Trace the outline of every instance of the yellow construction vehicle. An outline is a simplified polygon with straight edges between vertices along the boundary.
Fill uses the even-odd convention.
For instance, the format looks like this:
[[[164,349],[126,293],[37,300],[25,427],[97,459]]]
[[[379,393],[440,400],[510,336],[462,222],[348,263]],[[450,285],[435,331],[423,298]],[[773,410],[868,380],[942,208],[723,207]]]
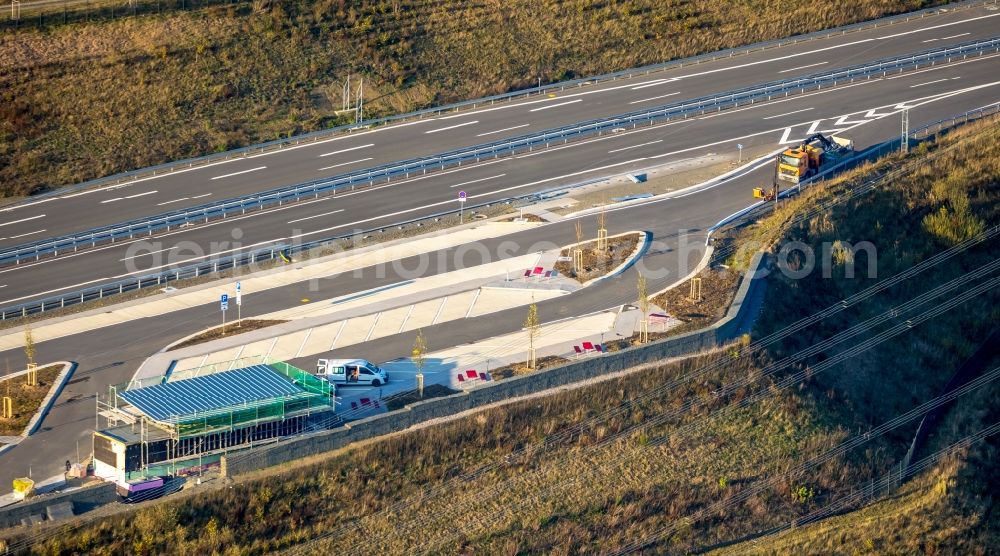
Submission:
[[[765,201],[772,201],[776,199],[778,194],[778,186],[775,182],[770,189],[766,189],[763,187],[758,187],[753,189],[753,197],[758,199],[762,199]]]
[[[807,138],[798,146],[787,149],[777,157],[777,167],[776,171],[778,179],[794,183],[798,183],[814,175],[841,160],[853,152],[853,144],[850,140],[834,136],[830,138],[818,133]]]

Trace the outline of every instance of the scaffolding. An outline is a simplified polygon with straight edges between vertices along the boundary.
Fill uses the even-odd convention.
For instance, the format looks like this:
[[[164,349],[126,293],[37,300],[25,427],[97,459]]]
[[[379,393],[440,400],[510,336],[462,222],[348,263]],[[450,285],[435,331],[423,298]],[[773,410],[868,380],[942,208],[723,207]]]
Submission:
[[[94,455],[109,466],[112,461],[123,479],[169,474],[181,474],[187,468],[202,469],[232,451],[246,449],[305,431],[310,420],[317,415],[332,412],[334,388],[331,384],[285,362],[272,362],[266,367],[297,387],[298,392],[275,396],[157,419],[131,404],[121,394],[129,385],[110,386],[106,399],[97,398],[97,429],[94,436]],[[124,451],[123,467],[116,454]],[[106,419],[107,428],[101,428],[101,416]],[[111,446],[116,443],[122,445],[117,452]]]

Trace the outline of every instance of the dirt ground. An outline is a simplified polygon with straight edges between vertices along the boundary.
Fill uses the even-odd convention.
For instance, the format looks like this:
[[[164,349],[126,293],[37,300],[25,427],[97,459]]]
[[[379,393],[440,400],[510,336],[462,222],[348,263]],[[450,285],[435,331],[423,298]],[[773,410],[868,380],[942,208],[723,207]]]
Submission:
[[[237,322],[228,323],[224,328],[220,326],[209,330],[172,347],[166,351],[171,351],[203,343],[217,339],[227,337],[252,331],[287,322],[286,320],[243,319],[239,323],[239,327]]]
[[[20,435],[32,417],[38,410],[42,400],[49,391],[62,368],[59,364],[38,369],[37,374],[37,386],[27,386],[25,375],[0,382],[0,396],[10,396],[12,403],[13,417],[9,419],[0,418],[0,436]]]
[[[503,218],[498,220],[500,222],[508,222],[519,221],[537,223],[542,223],[547,221],[535,214],[531,213],[523,213],[523,215],[516,216],[512,216],[507,218]]]
[[[416,390],[407,391],[399,395],[384,399],[384,401],[389,412],[406,406],[410,404],[434,398],[447,396],[458,392],[440,384],[432,384],[425,387],[423,398],[419,397]]]
[[[536,369],[528,369],[525,363],[517,363],[494,369],[490,371],[491,376],[496,380],[508,378],[520,375],[527,374],[566,363],[568,359],[558,356],[548,356],[536,359]]]
[[[704,269],[698,276],[702,279],[701,293],[702,300],[698,301],[688,298],[691,292],[690,281],[653,298],[652,302],[662,308],[670,315],[682,321],[684,324],[662,333],[650,332],[650,340],[675,335],[709,326],[724,316],[730,305],[740,282],[740,273],[720,267]]]
[[[585,209],[614,203],[613,198],[647,193],[658,195],[675,191],[701,183],[736,168],[740,163],[736,152],[713,153],[674,162],[647,172],[647,182],[635,183],[623,176],[570,192],[570,197],[574,202],[552,210],[552,212],[563,215]],[[743,164],[766,153],[768,149],[744,149],[742,160]],[[749,200],[752,194],[748,189],[747,194]]]
[[[574,271],[572,260],[556,262],[554,268],[562,274],[573,278],[582,283],[603,276],[620,265],[634,253],[641,237],[639,233],[609,238],[607,251],[599,251],[596,247],[596,240],[588,242],[572,248],[563,249],[559,256],[572,258],[572,252],[577,249],[583,250],[582,272],[578,273]]]

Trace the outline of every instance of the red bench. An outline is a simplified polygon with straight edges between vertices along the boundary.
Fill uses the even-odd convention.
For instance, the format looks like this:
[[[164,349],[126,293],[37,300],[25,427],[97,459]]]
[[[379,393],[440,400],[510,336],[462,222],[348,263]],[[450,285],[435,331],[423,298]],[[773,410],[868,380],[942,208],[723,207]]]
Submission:
[[[606,353],[605,349],[601,343],[595,343],[587,341],[582,343],[582,347],[579,345],[573,345],[575,355],[580,356],[585,354],[588,352],[595,351],[601,353]]]

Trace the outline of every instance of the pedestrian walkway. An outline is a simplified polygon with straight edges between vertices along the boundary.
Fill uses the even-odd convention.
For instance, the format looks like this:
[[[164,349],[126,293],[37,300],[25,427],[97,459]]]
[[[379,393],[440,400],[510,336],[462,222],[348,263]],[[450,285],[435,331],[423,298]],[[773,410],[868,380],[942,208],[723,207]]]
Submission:
[[[528,332],[523,330],[443,350],[431,354],[426,358],[434,362],[434,367],[448,371],[445,376],[436,377],[436,382],[457,390],[470,384],[465,378],[469,370],[475,371],[476,376],[508,365],[525,363],[527,359]],[[575,354],[573,346],[586,341],[603,344],[611,340],[619,339],[622,335],[615,330],[620,315],[616,309],[548,324],[541,326],[535,342],[536,359],[554,356],[570,358]],[[398,370],[406,379],[406,361],[401,364],[386,364],[386,370]],[[463,379],[459,382],[458,375],[463,374]]]
[[[548,278],[523,278],[524,269],[550,268],[558,256],[558,249],[432,276],[291,308],[256,317],[260,319],[290,321],[278,325],[172,351],[163,351],[146,360],[133,377],[133,386],[141,386],[228,370],[269,360],[286,360],[320,354],[328,351],[458,319],[475,317],[572,293],[581,287],[576,281],[558,275]]]
[[[459,229],[452,229],[403,240],[377,244],[252,274],[242,278],[242,287],[244,295],[307,281],[319,279],[413,256],[448,249],[461,245],[510,234],[541,225],[528,222],[486,222]],[[43,321],[32,327],[33,340],[37,343],[150,317],[162,315],[196,306],[217,303],[223,293],[234,295],[233,279],[223,279],[170,292]],[[18,327],[0,333],[0,351],[23,347],[24,333]]]

